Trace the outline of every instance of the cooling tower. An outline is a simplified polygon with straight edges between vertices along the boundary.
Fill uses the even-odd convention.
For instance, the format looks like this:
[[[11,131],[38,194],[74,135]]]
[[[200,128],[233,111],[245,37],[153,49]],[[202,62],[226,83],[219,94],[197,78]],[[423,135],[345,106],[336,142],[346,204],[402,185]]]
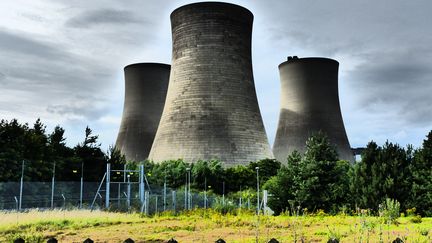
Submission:
[[[339,103],[338,90],[338,69],[339,63],[334,60],[326,58],[299,58],[290,58],[279,65],[280,78],[281,82],[281,106],[278,127],[275,140],[273,147],[273,152],[276,158],[282,162],[286,162],[288,155],[295,150],[301,152],[305,152],[305,142],[311,134],[320,131],[326,133],[331,143],[336,146],[340,159],[354,161],[354,159],[345,130]]]
[[[167,98],[159,127],[150,154],[149,159],[156,161],[161,161],[181,158],[189,162],[195,162],[200,159],[205,160],[218,159],[228,166],[243,164],[261,159],[273,157],[267,138],[263,124],[257,100],[252,70],[251,57],[251,36],[253,16],[250,11],[242,7],[232,4],[212,2],[205,2],[186,5],[174,10],[171,16],[173,46],[172,53],[172,66]]]
[[[149,153],[155,136],[162,113],[165,101],[170,73],[170,65],[155,63],[139,63],[129,65],[124,68],[125,78],[125,97],[123,115],[116,143],[116,147],[124,154],[127,160],[141,161],[147,159]]]

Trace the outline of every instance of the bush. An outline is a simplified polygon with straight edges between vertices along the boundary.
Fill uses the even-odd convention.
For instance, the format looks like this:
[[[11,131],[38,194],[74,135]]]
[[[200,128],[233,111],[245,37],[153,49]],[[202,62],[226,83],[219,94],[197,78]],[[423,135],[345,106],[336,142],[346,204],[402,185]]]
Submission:
[[[409,220],[413,223],[417,223],[415,224],[420,223],[422,222],[422,217],[419,215],[415,215],[417,216],[414,216]]]
[[[215,202],[212,207],[213,209],[223,215],[228,214],[228,213],[231,214],[236,215],[237,213],[237,206],[233,203],[231,201],[225,200],[225,204],[221,199],[216,199]]]
[[[400,203],[396,200],[388,198],[387,198],[385,202],[379,205],[379,214],[382,219],[387,223],[397,223],[397,221],[396,221],[399,216],[400,210]]]
[[[410,208],[406,210],[406,215],[409,216],[415,216],[416,208],[414,207],[412,208]]]

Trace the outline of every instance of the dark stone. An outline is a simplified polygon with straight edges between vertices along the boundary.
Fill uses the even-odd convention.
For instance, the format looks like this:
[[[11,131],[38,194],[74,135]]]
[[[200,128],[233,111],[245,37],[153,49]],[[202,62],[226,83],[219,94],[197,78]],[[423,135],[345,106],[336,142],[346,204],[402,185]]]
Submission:
[[[92,239],[88,238],[86,240],[85,239],[83,243],[94,243],[94,241]]]
[[[339,240],[337,239],[332,238],[328,240],[327,243],[339,243]]]
[[[49,238],[47,241],[47,243],[58,243],[58,240],[57,239],[52,237],[53,238]]]
[[[14,242],[15,243],[25,243],[25,240],[21,238],[17,238],[19,239],[15,239]]]
[[[279,241],[274,238],[273,238],[269,240],[268,243],[279,243]]]
[[[135,241],[130,238],[129,238],[125,240],[124,243],[134,243]]]
[[[393,243],[404,243],[404,241],[398,237],[396,239],[391,242]]]
[[[222,239],[221,238],[216,241],[214,242],[217,243],[227,243]]]
[[[174,239],[172,237],[170,240],[169,239],[167,243],[177,243],[179,242]]]

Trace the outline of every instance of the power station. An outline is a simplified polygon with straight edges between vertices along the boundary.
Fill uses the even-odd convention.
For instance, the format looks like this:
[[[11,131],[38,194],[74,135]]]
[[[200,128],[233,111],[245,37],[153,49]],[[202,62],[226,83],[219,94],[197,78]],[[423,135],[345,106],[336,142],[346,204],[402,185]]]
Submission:
[[[182,6],[171,12],[172,50],[172,60],[171,67],[165,64],[149,63],[133,64],[125,67],[125,100],[122,121],[116,144],[128,160],[140,161],[148,158],[156,162],[181,159],[191,163],[201,160],[220,159],[227,167],[273,157],[285,163],[288,155],[295,150],[304,153],[306,140],[314,133],[321,131],[325,133],[336,147],[340,159],[355,161],[345,130],[339,103],[338,88],[338,61],[326,58],[307,58],[289,57],[287,61],[279,65],[281,88],[280,114],[277,131],[272,151],[269,145],[258,104],[252,70],[251,45],[253,14],[245,8],[233,4],[217,2],[202,2]]]
[[[127,160],[140,161],[147,159],[149,153],[156,133],[163,109],[165,101],[170,73],[170,65],[157,63],[138,63],[129,65],[124,68],[125,82],[125,95],[124,106],[121,124],[116,142],[116,146],[125,156]]]
[[[239,164],[247,164],[252,161],[273,157],[264,128],[257,100],[252,70],[251,55],[251,40],[253,15],[249,10],[233,4],[214,2],[205,2],[186,5],[174,10],[171,15],[172,40],[173,40],[171,73],[165,105],[159,126],[148,158],[156,162],[175,159],[183,159],[188,162],[217,159],[223,162],[228,166]]]
[[[273,147],[273,152],[277,160],[282,162],[286,162],[288,155],[295,150],[301,153],[305,151],[305,143],[309,136],[316,132],[321,131],[327,135],[331,143],[335,144],[340,159],[354,161],[354,156],[351,150],[350,145],[345,130],[339,103],[338,88],[338,69],[339,63],[334,60],[326,58],[305,58],[289,57],[287,61],[280,64],[279,67],[281,87],[280,113],[277,131]]]

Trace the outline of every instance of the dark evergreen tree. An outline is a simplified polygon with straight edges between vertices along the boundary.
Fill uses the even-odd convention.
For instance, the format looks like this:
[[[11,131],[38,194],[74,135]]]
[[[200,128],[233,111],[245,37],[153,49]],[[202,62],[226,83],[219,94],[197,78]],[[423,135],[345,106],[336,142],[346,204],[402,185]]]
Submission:
[[[83,162],[84,173],[84,177],[86,181],[100,181],[106,171],[106,159],[105,155],[101,149],[99,144],[97,140],[98,136],[92,134],[92,130],[88,127],[86,127],[85,132],[85,137],[83,143],[78,144],[74,148],[75,155],[79,158],[78,164],[71,165],[74,167],[80,168]]]
[[[264,185],[264,188],[267,189],[272,196],[268,203],[270,208],[277,214],[279,214],[284,211],[288,210],[292,212],[295,208],[290,208],[290,202],[295,202],[296,198],[296,194],[299,190],[298,186],[299,176],[299,165],[302,158],[301,154],[295,151],[289,155],[287,159],[287,165],[282,165],[276,176],[271,177]]]
[[[348,183],[347,175],[350,165],[348,161],[339,161],[335,147],[331,144],[326,136],[322,133],[318,133],[311,136],[306,143],[306,152],[302,158],[296,151],[289,156],[287,166],[282,168],[277,175],[267,182],[265,186],[275,198],[270,200],[270,204],[277,213],[289,207],[290,200],[294,204],[313,211],[318,209],[322,209],[326,211],[336,210],[338,206],[343,205],[347,203]]]
[[[250,170],[255,171],[256,171],[256,167],[259,167],[259,175],[260,183],[262,184],[268,180],[271,178],[269,177],[275,176],[280,168],[281,168],[281,163],[278,161],[274,159],[264,159],[254,162],[250,162],[248,166],[247,166]]]
[[[388,198],[392,198],[400,202],[402,210],[406,208],[406,203],[409,197],[412,178],[409,168],[412,158],[412,147],[409,145],[407,151],[396,144],[387,142],[380,148],[376,143],[370,142],[363,153],[361,162],[355,164],[349,174],[350,180],[350,189],[353,195],[352,204],[360,208],[366,208],[378,210],[379,204],[383,202]]]
[[[255,188],[256,186],[256,170],[251,167],[256,168],[252,166],[237,165],[237,166],[232,167],[225,169],[226,187],[226,193],[243,190],[250,188]],[[257,163],[253,163],[254,165]],[[263,181],[265,180],[261,180],[259,181]]]
[[[349,167],[349,162],[339,162],[335,146],[331,144],[326,135],[320,132],[310,137],[306,143],[306,151],[303,158],[299,164],[299,176],[295,182],[298,186],[298,190],[296,193],[296,200],[301,206],[314,211],[318,209],[322,209],[326,211],[335,210],[336,205],[342,205],[346,203],[346,196],[348,192],[348,184],[346,179]]]
[[[410,198],[408,203],[407,208],[416,208],[417,212],[424,216],[432,216],[432,131],[430,131],[426,138],[423,142],[422,147],[414,153],[414,158],[412,164],[410,165],[410,169],[412,176],[412,185],[410,191]]]

